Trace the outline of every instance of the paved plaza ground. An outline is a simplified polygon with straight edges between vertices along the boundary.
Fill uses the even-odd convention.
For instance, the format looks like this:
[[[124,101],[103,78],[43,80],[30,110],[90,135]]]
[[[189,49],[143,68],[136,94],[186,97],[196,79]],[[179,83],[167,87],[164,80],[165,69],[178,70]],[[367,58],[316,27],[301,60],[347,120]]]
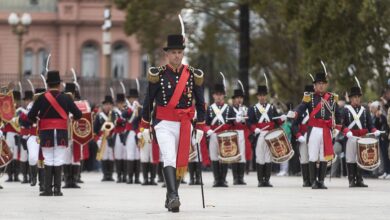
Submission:
[[[273,188],[258,188],[255,172],[246,177],[247,186],[232,186],[231,173],[229,173],[229,188],[215,188],[211,187],[213,179],[211,173],[204,173],[206,208],[202,209],[200,186],[181,185],[179,191],[182,204],[180,213],[169,213],[163,206],[166,190],[160,187],[123,184],[118,184],[114,182],[100,182],[101,177],[100,173],[83,173],[82,177],[85,182],[80,189],[63,189],[64,197],[38,197],[38,187],[17,183],[4,183],[5,177],[1,178],[4,189],[0,190],[0,219],[53,219],[57,220],[64,219],[164,219],[281,219],[285,220],[296,219],[346,219],[390,219],[390,180],[369,179],[365,181],[370,187],[349,189],[345,178],[333,178],[330,183],[327,177],[326,184],[329,190],[313,190],[301,187],[301,177],[271,177]]]

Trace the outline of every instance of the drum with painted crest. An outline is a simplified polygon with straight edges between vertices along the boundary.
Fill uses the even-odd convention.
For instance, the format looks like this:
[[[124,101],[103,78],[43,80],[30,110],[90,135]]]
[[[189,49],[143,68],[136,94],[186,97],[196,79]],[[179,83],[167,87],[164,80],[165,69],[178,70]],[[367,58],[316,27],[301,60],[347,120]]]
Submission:
[[[236,131],[228,130],[217,134],[217,136],[219,147],[219,155],[218,157],[221,163],[235,163],[241,160],[241,156],[238,145],[238,132]]]
[[[368,171],[372,171],[379,167],[380,165],[379,144],[378,140],[376,138],[368,137],[362,137],[364,138],[360,138],[357,142],[357,163],[359,167],[363,169]]]
[[[288,140],[287,136],[284,131],[283,129],[275,129],[270,131],[266,134],[264,138],[266,143],[270,150],[272,157],[273,162],[277,163],[281,163],[285,162],[289,160],[293,157],[294,153],[294,151],[292,148],[291,144]]]

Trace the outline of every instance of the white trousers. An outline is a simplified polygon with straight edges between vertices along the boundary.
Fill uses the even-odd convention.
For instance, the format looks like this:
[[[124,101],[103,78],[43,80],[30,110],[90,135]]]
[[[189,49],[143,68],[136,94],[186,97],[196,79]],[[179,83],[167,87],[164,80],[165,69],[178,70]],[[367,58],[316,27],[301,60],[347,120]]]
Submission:
[[[127,137],[126,142],[126,159],[129,160],[139,160],[140,158],[140,151],[137,145],[136,140],[136,134],[134,131],[130,131]]]
[[[245,146],[245,140],[244,131],[242,130],[236,130],[238,133],[238,145],[241,156],[241,157],[240,161],[237,162],[241,163],[245,163],[246,161],[245,155],[246,151]]]
[[[256,155],[256,163],[263,165],[266,163],[270,163],[272,162],[271,157],[271,153],[268,146],[267,145],[264,138],[268,131],[261,131],[257,140],[255,153]]]
[[[307,164],[309,161],[308,146],[306,142],[302,143],[299,143],[300,163],[303,164]],[[304,136],[304,137],[306,141],[307,136],[307,132]]]
[[[348,138],[346,145],[346,162],[349,163],[356,163],[357,161],[357,138],[351,137],[353,138]]]
[[[324,162],[326,161],[324,157],[324,148],[323,133],[323,129],[321,128],[313,127],[310,133],[310,136],[308,141],[309,161],[312,162],[316,162],[319,160]]]
[[[17,134],[18,133],[11,132],[7,132],[6,135],[6,141],[9,148],[13,155],[13,159],[15,159],[15,161],[18,157],[18,148],[15,141],[15,137]]]
[[[37,141],[37,136],[33,135],[27,139],[28,157],[28,161],[30,166],[33,166],[37,165],[39,158],[39,147],[40,147]]]
[[[66,146],[57,146],[57,145],[53,147],[42,147],[42,151],[44,158],[44,164],[48,166],[61,166],[64,164],[66,152]]]
[[[120,135],[118,134],[117,133],[115,140],[114,152],[114,156],[115,160],[126,160],[127,158],[126,146],[122,143],[120,139]]]
[[[64,164],[69,165],[79,165],[81,164],[79,160],[79,162],[75,162],[74,160],[73,149],[73,142],[72,144],[70,140],[69,142],[69,146],[66,149],[64,160]]]
[[[102,160],[109,160],[113,161],[114,159],[114,157],[113,148],[108,146],[107,139],[106,141],[106,147],[104,152],[103,153]],[[102,142],[101,137],[97,142],[97,144],[100,150]]]
[[[217,135],[218,134],[214,133],[210,135],[209,140],[209,148],[210,160],[213,161],[217,161],[219,160],[218,155],[219,157],[219,146],[218,142]]]
[[[169,166],[176,167],[176,160],[179,142],[180,132],[180,122],[162,120],[155,126],[155,130],[157,138],[158,143],[160,148],[161,156],[163,162],[165,167]]]
[[[140,160],[142,163],[153,162],[152,147],[152,143],[145,143],[143,147],[139,149],[140,156]],[[134,160],[133,158],[132,160]]]

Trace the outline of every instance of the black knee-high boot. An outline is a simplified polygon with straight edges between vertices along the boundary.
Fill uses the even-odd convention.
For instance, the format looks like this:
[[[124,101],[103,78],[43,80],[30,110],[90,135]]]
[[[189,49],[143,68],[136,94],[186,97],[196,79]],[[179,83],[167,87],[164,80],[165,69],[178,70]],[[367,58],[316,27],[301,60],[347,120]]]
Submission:
[[[238,185],[246,185],[246,182],[244,180],[245,171],[246,167],[246,163],[238,163]]]
[[[45,173],[45,169],[43,168],[38,168],[38,175],[39,187],[39,191],[42,192],[45,190],[44,178],[45,174],[43,173]]]
[[[356,186],[359,187],[368,187],[368,185],[364,184],[364,183],[361,171],[362,171],[362,169],[358,167],[356,163],[354,163],[355,168],[356,172]]]
[[[135,164],[134,177],[134,183],[137,184],[141,184],[140,179],[139,181],[140,171],[141,165],[140,160],[135,160]]]
[[[312,185],[312,189],[316,189],[318,188],[317,175],[317,167],[316,162],[309,162],[309,173],[310,181]]]
[[[265,163],[264,172],[264,186],[267,187],[273,187],[271,183],[270,185],[270,180],[272,168],[272,164],[270,163]]]
[[[303,164],[301,164],[301,168],[303,181],[303,187],[310,187],[312,186],[310,181],[309,172],[309,164],[307,163]]]
[[[145,163],[141,163],[141,167],[143,178],[143,183],[140,185],[149,185],[149,180],[148,176],[149,172],[149,166],[147,162]]]
[[[173,166],[163,167],[163,172],[166,185],[167,189],[167,193],[166,208],[170,211],[175,212],[179,212],[180,202],[177,190],[178,186],[178,184],[176,180],[176,170]]]
[[[14,176],[13,181],[16,182],[20,182],[19,178],[20,166],[20,161],[16,160],[14,160],[13,175]]]
[[[149,168],[150,176],[149,185],[157,185],[156,181],[155,181],[157,169],[157,165],[152,163],[151,161],[149,164]]]
[[[64,184],[63,188],[72,188],[72,176],[71,172],[72,168],[72,165],[66,164],[68,165],[63,165],[64,178],[65,186]]]
[[[212,161],[212,168],[214,179],[213,187],[219,187],[220,185],[220,177],[221,179],[220,174],[221,176],[220,171],[220,165],[219,161]]]
[[[226,179],[227,174],[228,170],[228,164],[221,163],[220,165],[221,171],[220,169],[221,174],[220,179],[220,186],[223,187],[228,187]]]
[[[79,182],[77,181],[79,176],[80,170],[81,169],[80,165],[71,165],[71,175],[72,185],[71,183],[72,188],[81,188],[77,183]]]
[[[128,174],[127,184],[132,184],[133,182],[134,171],[135,161],[133,160],[128,160],[127,163],[127,176]]]
[[[127,181],[127,171],[128,173],[127,168],[128,168],[127,165],[127,160],[122,160],[122,183],[126,183]]]
[[[257,171],[258,187],[264,187],[264,166],[266,165],[258,164],[257,162],[256,167]]]
[[[327,164],[329,163],[322,161],[320,163],[319,171],[318,184],[318,188],[321,189],[327,189],[327,188],[324,183],[324,181],[326,176],[327,168]]]
[[[29,185],[34,186],[35,186],[37,182],[37,179],[38,169],[37,165],[33,165],[35,166],[30,166],[30,172],[31,180],[31,184]]]
[[[189,162],[188,165],[188,169],[190,178],[189,185],[195,185],[195,171],[196,167],[194,166],[196,166],[195,162]]]
[[[22,184],[26,184],[29,183],[28,176],[28,163],[26,162],[21,162],[20,160],[20,168],[23,178],[21,182]]]
[[[233,185],[238,185],[239,181],[238,179],[239,173],[238,175],[239,171],[239,167],[238,169],[239,163],[232,163],[231,166],[233,177]]]
[[[122,160],[115,160],[115,167],[117,174],[117,181],[115,182],[120,183],[122,182],[122,174],[123,176],[122,169]]]
[[[54,167],[53,166],[49,166],[45,165],[44,170],[44,190],[41,194],[40,192],[40,196],[53,196],[53,188],[52,190],[53,184],[53,176],[54,170],[53,172]]]
[[[356,187],[356,171],[355,167],[356,168],[353,163],[347,163],[347,173],[348,177],[349,185],[350,188],[355,187]]]
[[[157,182],[161,183],[164,182],[163,171],[163,162],[159,162],[157,166],[157,172],[158,178]]]
[[[56,196],[63,196],[63,192],[62,194],[61,189],[62,166],[54,166],[54,186],[53,195]]]

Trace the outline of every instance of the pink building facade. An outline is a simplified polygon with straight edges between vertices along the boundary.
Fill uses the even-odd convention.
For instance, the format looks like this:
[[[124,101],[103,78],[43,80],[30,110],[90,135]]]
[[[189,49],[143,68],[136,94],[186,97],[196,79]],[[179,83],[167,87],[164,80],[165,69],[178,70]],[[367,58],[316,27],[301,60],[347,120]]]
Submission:
[[[0,75],[8,74],[17,80],[18,66],[18,47],[17,38],[7,20],[11,12],[15,12],[20,15],[26,12],[30,14],[32,19],[28,34],[24,35],[22,44],[23,52],[23,74],[27,77],[41,74],[45,69],[45,64],[48,54],[51,53],[50,69],[58,69],[63,76],[69,76],[71,67],[76,70],[78,77],[83,79],[94,78],[105,78],[106,63],[102,48],[102,25],[104,20],[103,13],[106,1],[102,0],[0,0]],[[133,79],[138,77],[145,71],[141,48],[135,36],[126,36],[123,30],[125,13],[118,10],[113,6],[111,12],[112,27],[111,32],[111,79]]]

